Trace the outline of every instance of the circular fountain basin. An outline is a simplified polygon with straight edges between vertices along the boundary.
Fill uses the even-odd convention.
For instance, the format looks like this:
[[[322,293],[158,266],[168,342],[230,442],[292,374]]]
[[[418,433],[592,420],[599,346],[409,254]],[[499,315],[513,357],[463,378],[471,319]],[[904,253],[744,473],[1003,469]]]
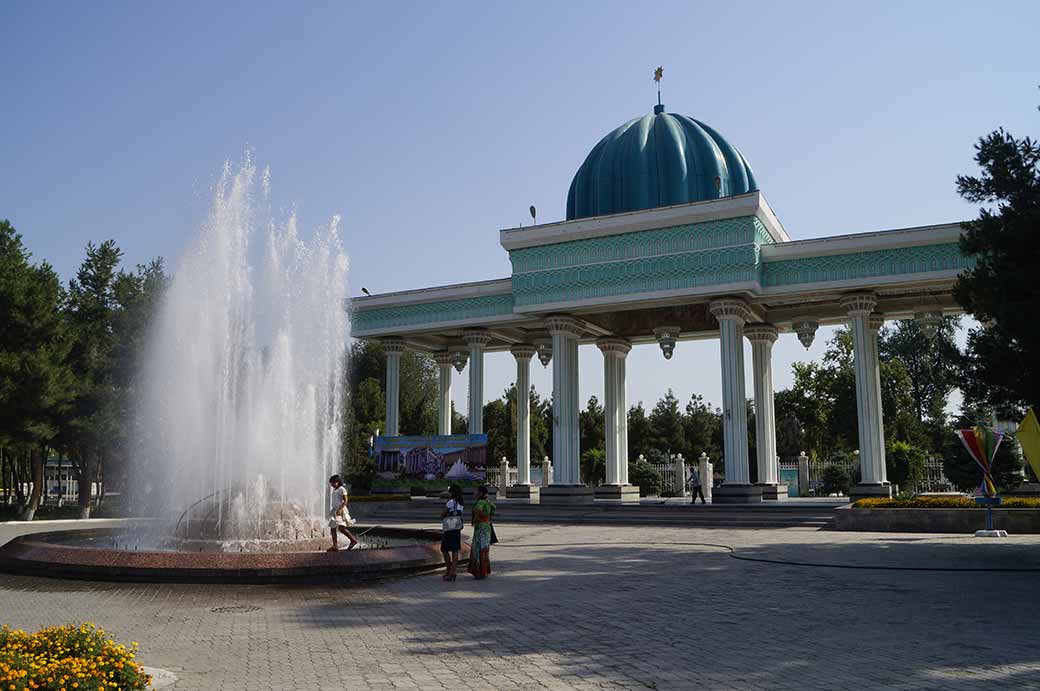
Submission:
[[[331,540],[305,540],[286,545],[270,546],[270,551],[221,551],[200,545],[163,546],[159,548],[135,549],[134,535],[122,529],[75,530],[27,535],[15,539],[0,548],[0,571],[17,574],[74,579],[108,581],[238,583],[337,582],[375,579],[428,571],[444,565],[440,549],[441,531],[386,527],[354,526],[358,534],[362,533],[360,549],[325,552]],[[469,545],[463,543],[463,556],[468,556]]]

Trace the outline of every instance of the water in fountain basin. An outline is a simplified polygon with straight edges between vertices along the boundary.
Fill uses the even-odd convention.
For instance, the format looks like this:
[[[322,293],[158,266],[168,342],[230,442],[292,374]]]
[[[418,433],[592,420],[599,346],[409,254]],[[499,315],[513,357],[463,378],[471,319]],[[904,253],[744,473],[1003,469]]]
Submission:
[[[268,519],[283,515],[288,506],[309,517],[323,516],[328,476],[339,467],[348,319],[344,304],[347,294],[347,261],[338,236],[338,216],[307,240],[300,239],[295,216],[276,223],[268,210],[269,178],[248,156],[237,168],[227,164],[214,188],[210,210],[174,272],[151,336],[144,374],[136,460],[138,497],[145,512],[184,517],[189,522],[211,520],[226,539],[262,539],[271,529]],[[291,523],[283,528],[286,533],[301,529]]]

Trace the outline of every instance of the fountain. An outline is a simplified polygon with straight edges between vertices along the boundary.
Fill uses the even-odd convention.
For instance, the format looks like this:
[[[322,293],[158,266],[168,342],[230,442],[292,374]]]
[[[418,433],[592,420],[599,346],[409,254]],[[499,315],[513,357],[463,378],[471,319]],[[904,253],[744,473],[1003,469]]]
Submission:
[[[277,572],[288,577],[328,572],[342,574],[374,564],[437,564],[441,555],[431,547],[439,533],[382,528],[366,529],[359,550],[346,555],[318,553],[326,544],[327,478],[340,467],[347,347],[347,258],[341,248],[338,216],[317,230],[309,241],[301,239],[295,214],[278,223],[270,211],[270,175],[247,155],[237,168],[227,163],[214,187],[210,210],[175,271],[150,336],[135,426],[140,432],[134,446],[135,482],[131,492],[138,513],[158,519],[133,531],[23,538],[0,551],[0,565],[23,570],[73,545],[83,554],[99,551],[70,575],[159,579],[265,580]],[[370,550],[406,549],[398,561],[388,554],[364,556]],[[11,558],[20,541],[36,546]],[[66,550],[59,559],[66,564],[70,558]]]

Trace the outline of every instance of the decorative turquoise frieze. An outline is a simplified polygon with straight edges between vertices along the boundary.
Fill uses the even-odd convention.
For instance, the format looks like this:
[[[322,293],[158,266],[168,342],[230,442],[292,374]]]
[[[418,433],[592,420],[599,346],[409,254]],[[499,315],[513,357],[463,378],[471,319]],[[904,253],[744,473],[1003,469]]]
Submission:
[[[963,270],[974,266],[974,259],[963,256],[957,243],[939,244],[820,256],[786,260],[767,261],[762,265],[761,286],[768,287],[890,276],[948,270]]]
[[[390,329],[420,326],[428,324],[464,321],[470,319],[478,319],[513,314],[513,297],[509,293],[488,296],[366,309],[352,311],[352,331],[360,333],[385,331]]]
[[[757,280],[759,253],[757,245],[749,244],[741,246],[566,268],[554,271],[542,271],[513,275],[513,295],[516,306],[524,306],[662,291],[688,289],[705,286]]]
[[[776,242],[769,233],[762,222],[756,217],[753,218],[754,230],[754,241],[756,245],[773,244]]]
[[[510,251],[510,257],[514,276],[528,272],[559,269],[608,262],[623,261],[748,244],[771,244],[773,240],[757,217],[744,217],[662,228],[539,246]]]

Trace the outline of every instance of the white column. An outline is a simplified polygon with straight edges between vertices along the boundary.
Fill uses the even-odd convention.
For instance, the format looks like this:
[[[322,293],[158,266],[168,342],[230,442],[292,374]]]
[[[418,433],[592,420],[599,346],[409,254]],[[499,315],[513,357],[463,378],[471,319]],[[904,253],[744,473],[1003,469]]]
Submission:
[[[606,485],[617,485],[626,484],[623,479],[627,474],[627,462],[622,459],[626,456],[627,436],[627,422],[625,414],[624,368],[625,358],[631,347],[627,340],[616,338],[602,338],[595,342],[604,355],[604,411],[605,417]]]
[[[861,485],[876,487],[879,492],[887,493],[883,424],[881,408],[880,381],[877,347],[877,320],[872,318],[872,313],[878,301],[874,293],[857,293],[843,297],[841,305],[848,312],[853,340],[854,368],[855,372],[861,477]]]
[[[468,434],[483,434],[483,390],[484,378],[483,374],[484,354],[485,347],[490,340],[490,335],[482,329],[470,329],[463,332],[463,339],[469,345]]]
[[[386,425],[385,436],[393,437],[399,435],[399,406],[400,366],[401,356],[405,348],[403,340],[396,338],[387,338],[382,341],[384,351],[387,359],[386,368]]]
[[[886,446],[885,441],[883,417],[883,402],[880,375],[880,364],[878,342],[879,330],[884,324],[884,316],[874,312],[867,320],[868,332],[868,343],[871,353],[871,362],[873,362],[875,394],[877,402],[878,418],[878,423],[874,431],[877,438],[880,460],[877,468],[881,482],[887,484]]]
[[[776,485],[778,481],[776,461],[776,452],[774,398],[771,371],[771,361],[773,345],[777,338],[777,330],[772,324],[756,323],[745,327],[744,334],[752,344],[756,433],[757,472],[759,484]]]
[[[439,377],[438,400],[438,435],[450,435],[452,418],[451,406],[452,357],[450,351],[442,351],[434,354],[434,360],[437,366]]]
[[[725,485],[750,485],[748,458],[747,421],[743,348],[743,327],[752,315],[747,303],[740,299],[730,298],[713,301],[708,308],[719,323],[722,378]]]
[[[579,450],[579,412],[580,402],[578,396],[578,340],[583,331],[579,322],[571,317],[557,315],[546,318],[546,326],[552,337],[553,393],[553,485],[580,485]]]
[[[536,354],[536,348],[531,345],[524,344],[512,346],[511,351],[515,358],[517,367],[516,384],[516,426],[517,434],[516,443],[517,485],[530,485],[530,366],[531,358]]]
[[[627,421],[628,414],[626,372],[626,364],[628,349],[617,357],[617,364],[616,379],[617,389],[616,402],[619,413],[619,445],[618,449],[619,459],[619,483],[623,485],[629,485],[628,472],[628,444]]]

